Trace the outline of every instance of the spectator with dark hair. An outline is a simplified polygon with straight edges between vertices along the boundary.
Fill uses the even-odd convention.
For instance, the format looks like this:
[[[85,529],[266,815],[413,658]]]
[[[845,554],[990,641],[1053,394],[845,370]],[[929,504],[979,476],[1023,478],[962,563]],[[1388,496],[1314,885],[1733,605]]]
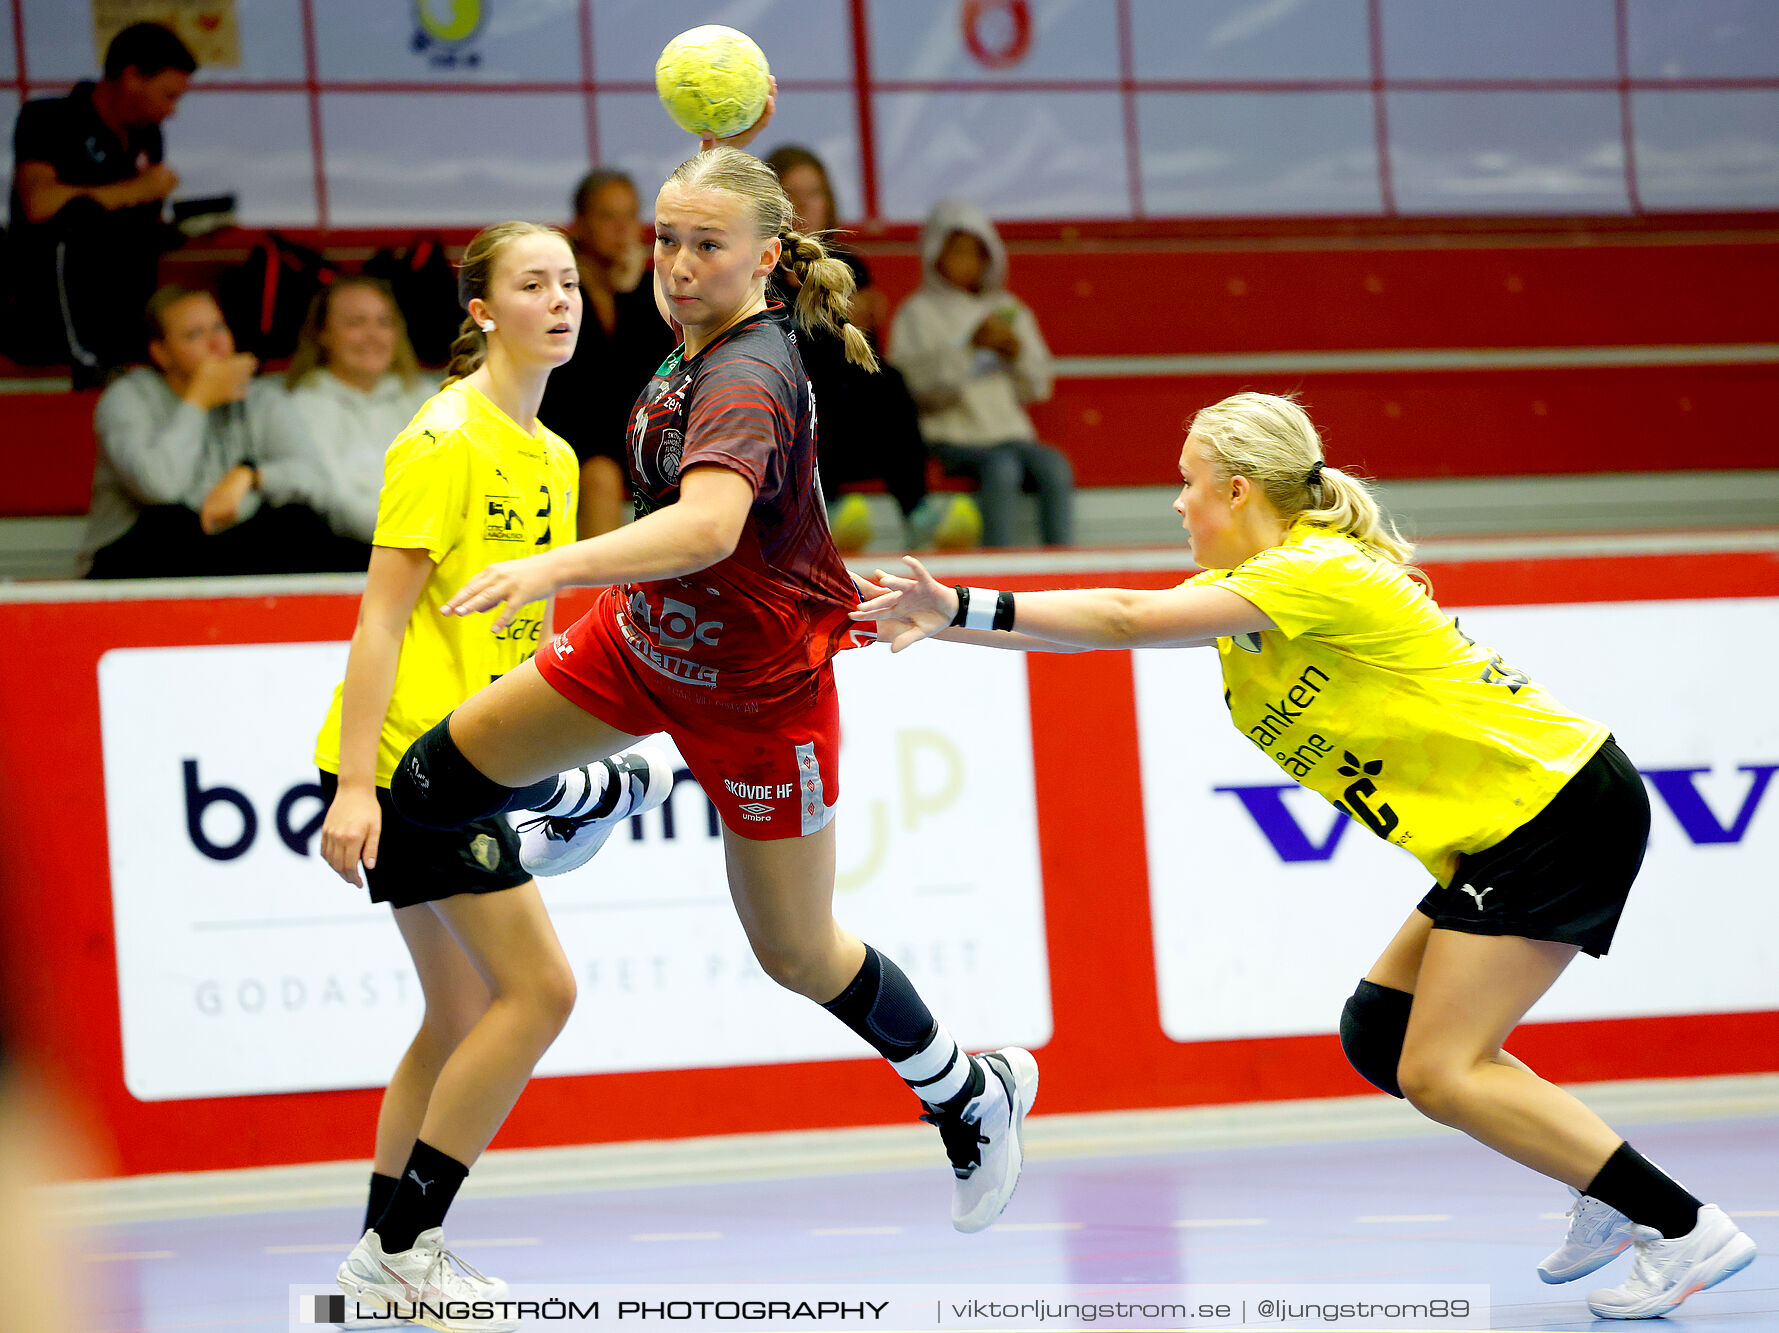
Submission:
[[[631,178],[622,171],[602,167],[581,179],[570,200],[574,218],[567,228],[580,276],[585,313],[574,356],[550,376],[539,413],[540,419],[569,443],[581,464],[577,530],[581,539],[610,531],[621,524],[629,497],[625,456],[630,414],[638,396],[676,341],[656,305],[652,282],[641,281],[648,270],[649,249],[642,241],[638,192]]]
[[[284,381],[289,395],[279,410],[271,414],[269,457],[279,462],[302,460],[309,465],[308,481],[293,477],[287,490],[323,516],[338,538],[363,545],[362,560],[368,564],[389,442],[403,433],[418,410],[438,390],[439,376],[421,372],[400,310],[388,285],[376,277],[358,274],[339,277],[319,291],[312,302]]]
[[[882,480],[902,511],[906,529],[900,540],[917,549],[931,545],[954,549],[976,545],[982,531],[982,518],[968,495],[928,495],[927,450],[921,434],[917,408],[900,371],[882,362],[876,373],[866,373],[847,359],[841,340],[819,330],[799,331],[799,347],[818,400],[817,450],[821,481],[836,545],[844,554],[859,551],[871,541],[871,519],[863,495],[841,493],[852,482]],[[856,283],[848,321],[863,332],[876,351],[888,304],[862,258],[828,238],[838,222],[835,196],[825,164],[808,149],[788,144],[765,157],[792,202],[799,231],[822,236],[830,255],[849,265]],[[779,296],[794,295],[796,278],[783,264],[774,281]]]
[[[99,399],[95,422],[99,448],[82,556],[87,578],[129,578],[311,571],[347,567],[326,524],[311,508],[289,502],[310,482],[311,466],[301,461],[275,457],[270,420],[284,404],[280,385],[254,378],[256,358],[235,351],[233,337],[211,293],[172,286],[156,292],[148,301],[149,351],[155,368],[138,368],[115,380]]]
[[[20,110],[14,133],[14,172],[10,208],[17,280],[8,351],[24,362],[71,365],[78,385],[99,383],[107,370],[141,355],[140,317],[155,286],[158,256],[177,242],[177,233],[161,222],[162,207],[180,179],[163,161],[162,123],[172,116],[197,66],[193,55],[172,31],[153,23],[137,23],[118,32],[107,49],[102,81],[78,83],[67,96],[28,101]]]

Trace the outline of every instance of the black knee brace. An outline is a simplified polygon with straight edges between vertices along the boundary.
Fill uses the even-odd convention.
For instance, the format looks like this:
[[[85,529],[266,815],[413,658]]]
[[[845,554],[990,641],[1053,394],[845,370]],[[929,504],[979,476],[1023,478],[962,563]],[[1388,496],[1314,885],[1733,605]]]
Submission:
[[[1345,1002],[1340,1023],[1340,1037],[1344,1052],[1355,1070],[1376,1087],[1397,1098],[1403,1097],[1397,1074],[1413,996],[1408,993],[1361,980],[1353,995]]]
[[[514,794],[512,790],[487,778],[464,757],[449,734],[449,715],[420,737],[406,750],[392,777],[390,793],[397,810],[412,823],[433,829],[452,829],[504,809]]]

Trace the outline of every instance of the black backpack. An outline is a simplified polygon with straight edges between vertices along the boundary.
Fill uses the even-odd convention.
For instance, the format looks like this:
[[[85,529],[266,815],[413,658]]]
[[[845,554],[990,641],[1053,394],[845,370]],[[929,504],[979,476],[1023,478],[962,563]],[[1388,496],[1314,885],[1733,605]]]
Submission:
[[[270,231],[244,263],[223,273],[218,282],[218,300],[240,347],[266,361],[288,358],[295,350],[311,301],[339,272],[318,252]]]
[[[419,361],[435,367],[447,363],[451,346],[459,332],[465,314],[458,302],[457,275],[440,237],[419,237],[407,245],[382,249],[363,265],[363,273],[382,279],[389,286],[406,323],[408,334]]]

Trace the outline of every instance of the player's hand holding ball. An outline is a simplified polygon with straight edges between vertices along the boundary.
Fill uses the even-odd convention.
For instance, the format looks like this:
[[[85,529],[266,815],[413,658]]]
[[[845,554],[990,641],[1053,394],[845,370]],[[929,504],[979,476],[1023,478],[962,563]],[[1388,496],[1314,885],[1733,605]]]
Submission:
[[[503,608],[489,628],[497,634],[506,628],[521,609],[534,602],[553,596],[564,584],[556,575],[552,552],[489,565],[472,579],[440,608],[441,614],[464,616],[480,613],[505,603]]]
[[[892,652],[898,652],[948,627],[957,612],[958,595],[953,588],[938,583],[916,557],[902,556],[914,577],[908,578],[892,575],[880,570],[874,572],[874,580],[884,591],[849,614],[853,620],[877,620],[881,623],[880,638],[889,636]]]
[[[721,25],[708,25],[685,31],[667,43],[656,66],[657,91],[668,115],[682,128],[701,137],[701,151],[722,142],[738,148],[752,141],[766,128],[776,107],[776,81],[759,46],[743,33]]]

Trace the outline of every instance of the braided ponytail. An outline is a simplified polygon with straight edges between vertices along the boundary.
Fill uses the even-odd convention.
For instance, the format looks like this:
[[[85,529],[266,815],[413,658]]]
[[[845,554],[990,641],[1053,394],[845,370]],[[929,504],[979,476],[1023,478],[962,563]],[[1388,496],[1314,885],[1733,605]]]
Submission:
[[[848,314],[855,284],[849,265],[829,255],[819,238],[793,231],[794,209],[775,172],[759,159],[732,146],[720,144],[683,162],[668,178],[664,186],[710,189],[733,194],[746,202],[752,210],[760,239],[778,237],[784,248],[783,260],[801,282],[795,309],[797,322],[806,328],[827,330],[841,337],[848,360],[872,372],[878,369],[878,361],[864,333],[849,322]]]
[[[796,302],[797,322],[805,328],[831,332],[842,340],[848,361],[874,373],[879,368],[877,358],[865,334],[848,320],[856,281],[849,265],[831,256],[817,236],[802,234],[788,228],[780,233],[787,261],[800,284]]]

